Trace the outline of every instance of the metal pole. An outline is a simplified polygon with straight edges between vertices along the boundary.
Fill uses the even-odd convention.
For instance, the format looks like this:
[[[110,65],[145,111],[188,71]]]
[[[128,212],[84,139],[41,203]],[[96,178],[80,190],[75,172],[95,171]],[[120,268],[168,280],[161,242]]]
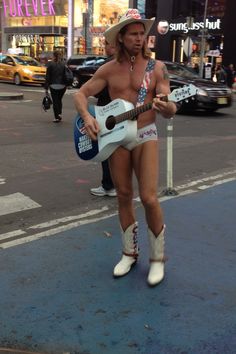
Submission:
[[[174,195],[178,195],[178,193],[173,187],[173,118],[169,119],[168,118],[167,125],[167,184],[166,188],[162,193],[162,195],[172,196]]]
[[[68,34],[67,41],[67,58],[74,54],[74,0],[68,0],[68,31],[67,36]]]
[[[129,0],[129,8],[137,8],[137,0]]]
[[[205,52],[206,34],[206,18],[207,14],[208,0],[205,0],[204,16],[203,20],[204,24],[204,26],[202,30],[201,44],[200,61],[200,66],[199,71],[200,77],[203,77],[203,72],[204,64],[203,59],[204,61]]]

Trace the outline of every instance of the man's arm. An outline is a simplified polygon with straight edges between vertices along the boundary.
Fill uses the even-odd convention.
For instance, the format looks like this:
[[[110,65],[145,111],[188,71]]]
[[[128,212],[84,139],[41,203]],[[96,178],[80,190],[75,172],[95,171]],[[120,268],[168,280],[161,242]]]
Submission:
[[[177,110],[176,104],[173,102],[166,102],[161,100],[161,97],[165,96],[169,94],[170,94],[170,84],[168,72],[166,67],[164,63],[163,63],[159,61],[156,64],[155,69],[155,73],[157,78],[156,91],[156,98],[154,99],[153,108],[154,109],[161,114],[166,118],[170,118],[174,116]]]
[[[97,134],[99,131],[99,124],[89,112],[88,109],[88,97],[94,96],[102,90],[107,84],[105,77],[104,71],[101,66],[91,79],[84,84],[78,91],[74,96],[74,100],[75,106],[80,115],[84,121],[84,125],[87,133],[91,139],[96,140],[97,138]]]

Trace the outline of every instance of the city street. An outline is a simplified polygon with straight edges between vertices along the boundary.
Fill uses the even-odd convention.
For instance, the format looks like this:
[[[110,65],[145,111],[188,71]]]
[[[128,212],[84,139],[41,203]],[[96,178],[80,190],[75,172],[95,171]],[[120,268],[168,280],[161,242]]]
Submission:
[[[136,267],[128,276],[118,280],[112,278],[112,268],[120,256],[120,239],[116,208],[116,198],[90,196],[89,189],[100,184],[101,174],[100,164],[81,161],[76,155],[73,143],[73,119],[76,114],[72,97],[74,90],[68,90],[64,100],[63,123],[57,124],[52,123],[52,112],[44,112],[40,106],[44,94],[42,87],[20,86],[0,83],[0,92],[19,92],[24,94],[24,100],[0,101],[0,138],[1,158],[0,181],[0,290],[0,353],[85,354],[233,354],[235,350],[236,319],[235,314],[235,239],[236,129],[235,106],[210,115],[203,113],[178,115],[174,118],[173,189],[178,192],[178,196],[167,196],[162,193],[166,189],[167,121],[158,116],[161,155],[160,168],[160,198],[167,226],[167,250],[166,277],[162,284],[152,289],[147,286],[148,250],[143,210],[140,206],[137,189],[135,193],[135,202],[139,224],[140,258]],[[2,348],[11,348],[10,353]]]
[[[76,114],[72,97],[75,90],[67,90],[64,100],[63,122],[59,124],[52,123],[52,111],[44,112],[41,105],[44,92],[42,86],[17,86],[0,82],[0,92],[19,92],[24,94],[24,100],[0,101],[0,145],[1,149],[0,194],[2,202],[7,196],[7,204],[2,205],[0,215],[1,235],[11,232],[16,233],[16,238],[20,238],[24,235],[31,235],[42,230],[35,225],[44,223],[44,230],[59,225],[64,228],[69,223],[73,223],[81,215],[85,215],[88,219],[99,211],[100,216],[114,213],[116,209],[116,198],[101,198],[90,195],[89,188],[100,185],[101,175],[101,169],[99,164],[89,161],[85,162],[79,159],[75,152],[73,138],[73,121]],[[213,115],[207,115],[203,113],[197,113],[193,115],[176,115],[174,120],[173,157],[173,179],[174,189],[180,189],[180,193],[199,184],[212,183],[219,180],[235,176],[236,168],[236,159],[235,155],[236,145],[236,122],[235,103],[233,107],[219,111]],[[159,116],[158,123],[160,138],[161,159],[160,164],[160,192],[166,189],[167,183],[166,149],[167,121]]]

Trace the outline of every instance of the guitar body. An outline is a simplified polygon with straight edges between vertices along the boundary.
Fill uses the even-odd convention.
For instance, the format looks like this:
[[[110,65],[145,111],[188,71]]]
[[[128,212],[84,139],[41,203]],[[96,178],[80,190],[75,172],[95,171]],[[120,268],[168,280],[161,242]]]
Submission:
[[[100,162],[108,158],[118,147],[127,143],[135,139],[137,135],[137,120],[126,120],[116,124],[113,128],[108,129],[106,125],[109,118],[118,116],[134,108],[133,104],[127,101],[119,99],[115,99],[106,106],[89,106],[89,111],[91,115],[95,117],[98,122],[100,127],[100,131],[98,135],[98,139],[95,141],[91,140],[86,134],[83,120],[79,115],[75,117],[74,128],[74,139],[76,152],[81,159],[86,160],[91,160]]]
[[[137,135],[137,118],[139,114],[151,109],[152,107],[152,102],[140,106],[134,107],[132,103],[121,99],[116,99],[105,106],[98,106],[90,105],[88,110],[93,117],[97,119],[100,129],[97,141],[92,141],[86,134],[83,120],[79,115],[75,118],[74,127],[74,139],[76,151],[79,157],[84,160],[93,160],[99,162],[106,160],[118,147],[126,144],[136,139]],[[191,84],[174,90],[167,96],[162,97],[163,100],[178,102],[185,100],[197,94],[197,88]]]

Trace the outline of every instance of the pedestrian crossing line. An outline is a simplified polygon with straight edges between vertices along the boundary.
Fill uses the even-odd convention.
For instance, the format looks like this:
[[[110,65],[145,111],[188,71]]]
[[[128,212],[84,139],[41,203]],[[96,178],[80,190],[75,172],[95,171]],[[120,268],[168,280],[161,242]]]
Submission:
[[[83,214],[56,219],[36,225],[31,226],[24,230],[17,230],[3,234],[0,234],[0,249],[8,248],[27,243],[57,234],[86,224],[98,222],[113,216],[117,215],[117,211],[113,213],[99,216],[95,218],[90,217],[109,210],[107,206],[102,207],[104,208],[89,211]],[[181,191],[178,195],[170,196],[163,196],[159,197],[159,201],[161,202],[175,198],[182,197],[191,194],[219,185],[229,182],[235,181],[236,177],[223,178],[219,179],[221,177],[232,174],[236,171],[231,171],[218,175],[207,177],[200,180],[192,181],[188,184],[185,184],[186,189]],[[33,234],[32,236],[32,230],[47,228],[49,229]],[[176,191],[182,189],[183,185],[176,187]],[[36,207],[40,207],[40,205],[34,202],[27,197],[26,198],[37,205]],[[140,198],[138,197],[133,200],[140,203]],[[1,197],[0,198],[0,216],[1,214]],[[15,195],[21,195],[21,193],[15,193]],[[62,223],[68,223],[64,225],[58,225]],[[194,185],[195,189],[189,188]],[[57,225],[58,227],[51,228]],[[214,179],[218,178],[218,181]],[[209,182],[209,184],[205,183]]]
[[[236,170],[230,170],[232,171],[223,172],[223,173],[212,176],[202,178],[202,179],[195,180],[185,184],[177,186],[175,189],[178,191],[182,189],[185,189],[196,186],[199,184],[204,184],[202,183],[213,181],[219,179],[224,180],[224,176],[225,177],[229,175],[234,175],[236,174]]]
[[[24,237],[1,243],[0,244],[0,249],[5,249],[24,244],[41,239],[47,237],[55,235],[61,232],[67,231],[74,228],[84,225],[101,221],[101,220],[109,218],[114,216],[117,215],[117,211],[116,213],[112,213],[108,215],[101,216],[97,218],[81,220],[65,225],[60,226],[56,228],[51,229],[41,232],[37,233],[33,235]]]
[[[22,89],[22,91],[27,92],[32,92],[41,93],[45,93],[45,89]],[[69,95],[74,93],[78,91],[78,89],[74,88],[70,88],[72,89],[67,89],[66,94],[68,94]],[[22,103],[22,100],[21,101]]]
[[[6,179],[1,177],[0,178],[0,184],[5,184],[6,183]]]
[[[83,214],[65,217],[48,221],[48,222],[41,223],[36,225],[31,226],[27,229],[41,229],[50,227],[61,224],[62,223],[70,222],[74,220],[78,220],[84,218],[93,216],[106,211],[109,210],[108,206],[105,206],[100,209],[97,209],[89,211],[88,212]]]
[[[23,194],[18,192],[18,193],[9,194],[9,195],[0,197],[0,216],[9,214],[13,213],[41,207],[41,205],[37,203],[28,197]]]
[[[10,102],[16,104],[25,103],[31,102],[34,100],[19,100],[17,101],[12,101]]]
[[[223,184],[223,183],[232,182],[230,181],[234,181],[236,180],[236,176],[234,179],[234,177],[232,178],[225,179],[223,180],[219,180],[214,182],[210,185],[202,185],[198,187],[198,189],[203,190],[208,189],[208,188]]]
[[[25,234],[26,234],[26,232],[22,230],[15,230],[4,234],[0,234],[0,240],[4,240],[18,236]]]

